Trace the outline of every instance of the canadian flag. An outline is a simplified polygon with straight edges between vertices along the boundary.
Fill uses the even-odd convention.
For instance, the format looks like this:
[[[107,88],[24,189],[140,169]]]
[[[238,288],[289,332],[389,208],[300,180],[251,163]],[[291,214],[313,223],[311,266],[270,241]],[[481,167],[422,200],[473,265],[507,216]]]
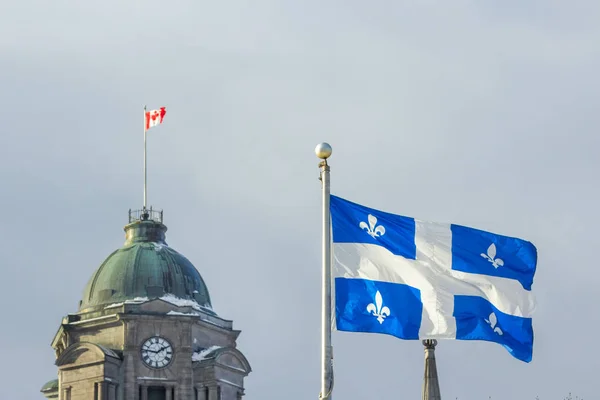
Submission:
[[[153,110],[145,112],[145,129],[147,130],[162,123],[165,115],[166,113],[166,107],[161,107],[161,108],[157,110]]]

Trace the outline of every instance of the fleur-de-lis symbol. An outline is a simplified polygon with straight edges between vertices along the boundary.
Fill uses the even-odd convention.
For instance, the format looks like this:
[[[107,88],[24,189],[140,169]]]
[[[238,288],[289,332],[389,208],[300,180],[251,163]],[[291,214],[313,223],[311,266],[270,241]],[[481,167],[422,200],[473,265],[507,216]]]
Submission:
[[[488,260],[495,267],[493,268],[497,268],[504,265],[504,261],[503,260],[499,258],[495,258],[496,256],[496,247],[494,243],[493,243],[488,247],[487,252],[487,254],[481,253],[480,255],[484,258]]]
[[[497,325],[497,318],[495,314],[495,313],[492,312],[489,316],[489,320],[487,319],[485,319],[486,323],[488,323],[495,333],[496,332],[499,336],[503,335],[503,331]]]
[[[390,315],[390,310],[387,306],[383,306],[383,300],[381,295],[379,291],[377,291],[375,297],[375,304],[371,303],[367,306],[367,311],[371,314],[376,317],[380,324],[382,324],[385,318]]]
[[[374,238],[382,236],[385,234],[385,227],[381,225],[377,226],[377,218],[369,213],[368,218],[369,225],[363,221],[359,224],[360,229],[365,229],[368,234]]]

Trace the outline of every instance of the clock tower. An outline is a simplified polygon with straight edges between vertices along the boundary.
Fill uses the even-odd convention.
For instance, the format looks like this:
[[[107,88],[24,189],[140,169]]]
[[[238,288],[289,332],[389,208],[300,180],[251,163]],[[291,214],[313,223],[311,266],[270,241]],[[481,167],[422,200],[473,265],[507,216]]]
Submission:
[[[93,274],[85,289],[77,312],[64,317],[52,343],[58,369],[58,378],[47,383],[41,390],[46,398],[62,400],[240,400],[244,394],[244,379],[251,371],[248,361],[235,344],[240,331],[233,328],[232,321],[224,319],[213,310],[208,290],[200,274],[190,261],[166,243],[162,211],[144,210],[129,212],[129,223],[125,227],[125,244],[108,257]]]

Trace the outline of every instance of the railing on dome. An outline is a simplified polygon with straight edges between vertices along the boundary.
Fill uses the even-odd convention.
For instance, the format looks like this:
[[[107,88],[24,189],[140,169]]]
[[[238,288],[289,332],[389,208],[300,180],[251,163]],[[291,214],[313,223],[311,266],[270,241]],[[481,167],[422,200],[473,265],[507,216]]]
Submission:
[[[163,223],[163,210],[153,210],[151,206],[149,209],[133,210],[129,209],[129,223],[137,221],[143,221],[148,220]]]

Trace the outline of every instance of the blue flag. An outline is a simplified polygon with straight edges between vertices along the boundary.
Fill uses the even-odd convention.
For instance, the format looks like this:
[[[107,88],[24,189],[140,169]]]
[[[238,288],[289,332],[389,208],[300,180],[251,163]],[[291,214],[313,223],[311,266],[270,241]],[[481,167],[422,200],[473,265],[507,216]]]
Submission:
[[[387,334],[403,339],[447,339],[492,341],[501,344],[517,359],[527,362],[532,360],[533,342],[532,315],[535,308],[535,299],[531,291],[537,262],[537,251],[534,245],[527,241],[458,225],[422,221],[369,208],[331,195],[331,211],[334,263],[333,267],[335,310],[335,328],[342,331],[380,333]]]

